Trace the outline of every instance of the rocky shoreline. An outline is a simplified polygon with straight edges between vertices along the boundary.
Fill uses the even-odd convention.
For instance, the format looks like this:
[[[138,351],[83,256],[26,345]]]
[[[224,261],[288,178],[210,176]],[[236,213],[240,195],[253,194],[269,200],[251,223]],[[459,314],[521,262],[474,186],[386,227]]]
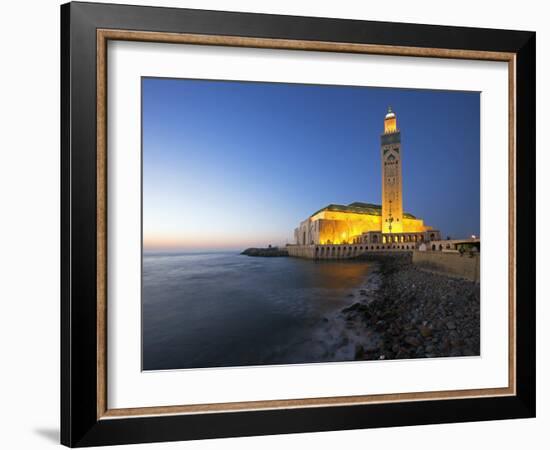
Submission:
[[[358,301],[340,311],[351,328],[359,326],[373,335],[372,346],[356,345],[355,360],[430,358],[438,357],[475,356],[480,354],[480,284],[424,271],[414,266],[407,255],[393,255],[376,259],[381,280],[379,287],[375,290],[360,290]]]

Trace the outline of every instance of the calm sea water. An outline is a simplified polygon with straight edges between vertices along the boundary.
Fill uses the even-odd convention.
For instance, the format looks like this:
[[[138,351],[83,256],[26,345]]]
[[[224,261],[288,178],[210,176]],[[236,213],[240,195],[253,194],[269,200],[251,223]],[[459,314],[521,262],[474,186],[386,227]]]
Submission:
[[[143,370],[300,363],[353,360],[356,342],[363,342],[367,337],[364,332],[349,329],[344,320],[338,320],[340,310],[356,301],[358,290],[369,286],[369,265],[364,262],[317,262],[286,257],[250,257],[233,253],[206,253],[202,254],[145,254],[143,261],[143,288],[142,309],[143,331]]]

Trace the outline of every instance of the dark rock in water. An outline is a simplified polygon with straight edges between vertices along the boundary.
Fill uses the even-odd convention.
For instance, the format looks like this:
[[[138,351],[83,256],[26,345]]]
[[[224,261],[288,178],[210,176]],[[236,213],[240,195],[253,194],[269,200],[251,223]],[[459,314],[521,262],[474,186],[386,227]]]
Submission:
[[[249,248],[240,253],[243,255],[252,256],[269,257],[273,257],[288,256],[288,251],[285,249],[280,249],[277,247],[270,247],[266,248]]]
[[[364,307],[361,303],[357,302],[352,305],[343,309],[342,308],[342,312],[347,313],[347,312],[358,311],[364,308]]]
[[[428,327],[424,325],[419,326],[419,330],[422,336],[426,338],[427,337],[431,336],[432,332],[432,330]]]

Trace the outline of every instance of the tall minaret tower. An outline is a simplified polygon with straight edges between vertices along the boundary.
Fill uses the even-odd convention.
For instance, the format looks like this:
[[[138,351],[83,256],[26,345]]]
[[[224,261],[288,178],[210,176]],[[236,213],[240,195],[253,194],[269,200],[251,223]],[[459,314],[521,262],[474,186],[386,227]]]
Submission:
[[[389,106],[384,122],[384,132],[381,136],[382,185],[382,233],[403,233],[402,179],[401,158],[401,143],[400,132],[397,127],[397,120],[395,114]]]

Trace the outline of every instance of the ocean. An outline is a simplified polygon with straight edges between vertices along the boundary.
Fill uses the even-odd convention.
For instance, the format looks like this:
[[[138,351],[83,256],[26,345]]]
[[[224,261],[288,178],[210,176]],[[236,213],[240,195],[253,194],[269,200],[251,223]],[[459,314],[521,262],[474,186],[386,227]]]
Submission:
[[[359,290],[375,289],[378,281],[373,263],[356,261],[315,261],[284,257],[252,257],[229,252],[223,253],[167,254],[145,254],[143,258],[142,291],[142,352],[143,370],[157,370],[344,361],[354,360],[356,345],[368,346],[372,337],[363,329],[350,326],[340,315],[342,309],[359,300]]]

